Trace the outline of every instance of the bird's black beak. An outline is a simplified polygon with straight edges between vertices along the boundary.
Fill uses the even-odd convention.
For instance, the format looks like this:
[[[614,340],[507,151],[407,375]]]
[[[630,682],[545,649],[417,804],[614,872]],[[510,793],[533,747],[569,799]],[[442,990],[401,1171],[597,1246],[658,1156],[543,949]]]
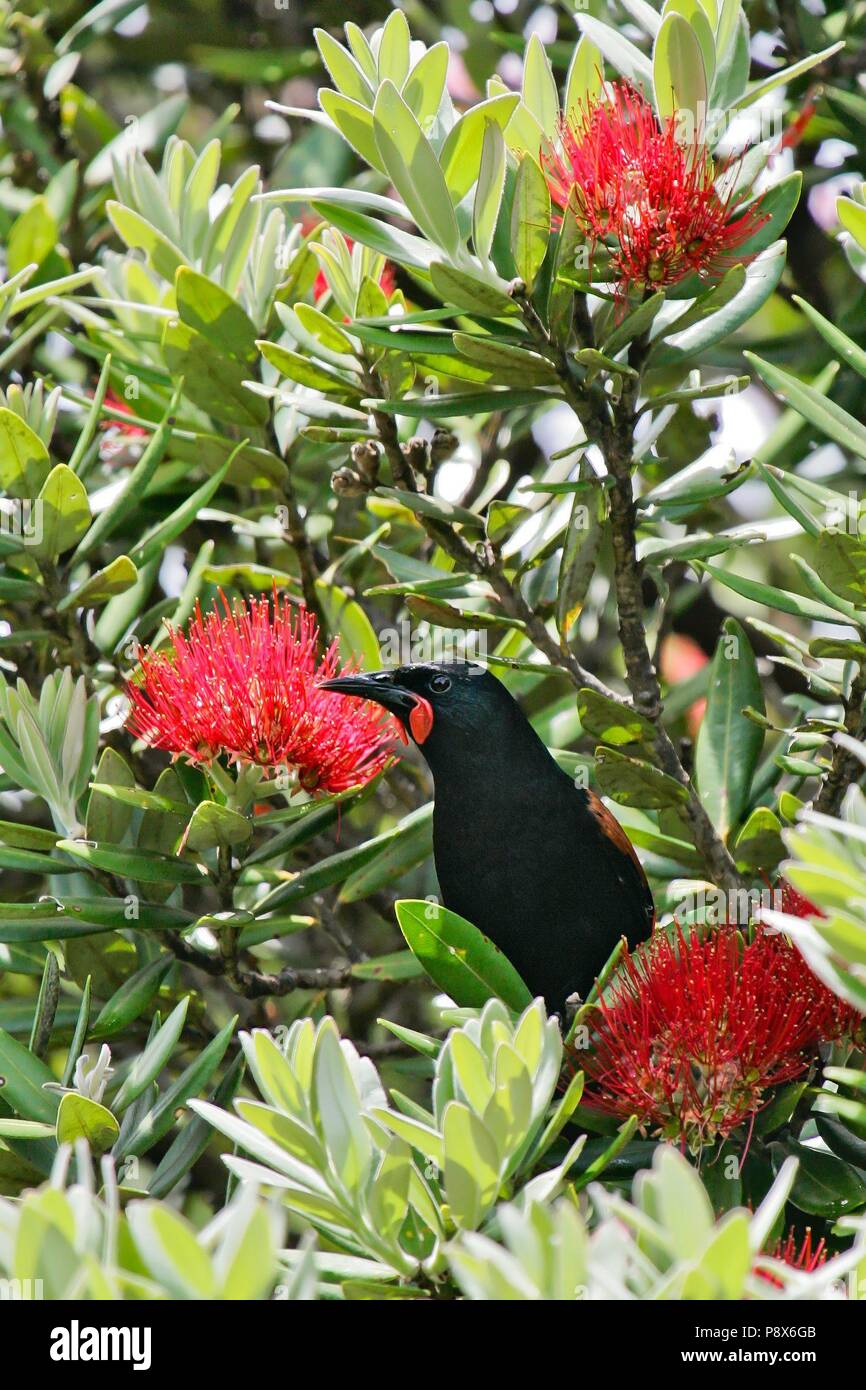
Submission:
[[[386,671],[367,673],[359,673],[335,678],[321,682],[318,688],[324,690],[373,701],[381,705],[393,714],[406,716],[414,706],[417,696],[395,683],[391,672]]]
[[[424,742],[432,727],[433,711],[427,700],[397,683],[393,672],[385,670],[371,673],[358,673],[322,681],[318,688],[323,690],[369,700],[379,704],[398,718],[404,727],[408,725],[417,743]]]

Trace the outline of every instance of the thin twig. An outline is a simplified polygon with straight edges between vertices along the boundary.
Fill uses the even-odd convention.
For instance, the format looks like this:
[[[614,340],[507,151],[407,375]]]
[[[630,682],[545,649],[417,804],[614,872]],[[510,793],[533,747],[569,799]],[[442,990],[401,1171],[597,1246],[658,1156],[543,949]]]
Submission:
[[[816,811],[829,815],[837,815],[848,786],[862,774],[862,765],[855,755],[840,744],[835,744],[830,766],[813,806]],[[859,665],[844,703],[844,722],[846,731],[852,738],[862,741],[866,732],[866,719],[864,715],[864,702],[866,698],[866,662]]]
[[[646,335],[635,340],[629,349],[628,364],[637,375],[624,377],[621,395],[615,406],[594,385],[588,388],[575,378],[565,352],[558,353],[557,369],[565,396],[583,425],[589,440],[601,448],[612,483],[610,490],[610,516],[619,629],[626,669],[626,677],[634,708],[653,724],[655,753],[661,770],[686,790],[683,811],[710,878],[722,888],[737,888],[744,883],[728,850],[710,820],[662,722],[663,706],[659,681],[650,653],[643,613],[642,574],[637,552],[636,512],[632,478],[635,428],[642,370],[650,347]],[[526,295],[518,291],[514,297],[520,305],[526,326],[538,345],[550,353],[551,339]]]

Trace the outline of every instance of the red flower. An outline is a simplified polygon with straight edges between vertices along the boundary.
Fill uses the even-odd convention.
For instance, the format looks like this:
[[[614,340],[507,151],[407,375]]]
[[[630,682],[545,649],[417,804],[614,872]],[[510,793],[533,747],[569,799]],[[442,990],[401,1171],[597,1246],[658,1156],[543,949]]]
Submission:
[[[824,1021],[823,1039],[829,1041],[855,1037],[860,1033],[864,1020],[856,1008],[837,995],[813,973],[799,949],[783,937],[789,948],[785,958],[785,968],[792,989],[798,992],[811,991],[814,1006]],[[826,914],[781,877],[775,887],[780,899],[780,912],[803,919],[813,916],[824,918]]]
[[[135,441],[149,436],[149,430],[132,422],[128,423],[111,417],[107,417],[100,421],[99,429],[105,433],[99,449],[101,460],[115,464],[126,460],[128,446]],[[105,405],[124,416],[133,416],[133,411],[127,402],[117,397],[112,390],[106,392]]]
[[[813,1246],[811,1229],[807,1228],[803,1239],[798,1248],[796,1231],[792,1226],[784,1243],[781,1237],[767,1254],[792,1268],[808,1273],[812,1273],[824,1264],[828,1256],[824,1238]],[[779,1288],[784,1288],[784,1282],[767,1269],[761,1268],[757,1270],[758,1275]]]
[[[559,146],[542,156],[553,201],[564,210],[573,194],[572,207],[594,253],[600,243],[608,247],[612,273],[623,296],[633,288],[657,288],[674,284],[693,272],[712,279],[736,262],[735,252],[765,220],[754,207],[738,212],[739,200],[731,193],[720,195],[716,188],[717,170],[707,149],[679,140],[677,115],[661,123],[649,103],[626,83],[609,86],[608,94],[578,108],[559,128]]]
[[[231,609],[222,594],[223,613],[216,606],[204,617],[198,605],[187,634],[169,627],[172,652],[147,650],[141,660],[141,670],[126,686],[131,705],[127,727],[147,743],[204,764],[219,756],[272,768],[295,768],[303,789],[337,792],[366,783],[382,769],[389,755],[387,741],[396,735],[395,725],[379,706],[368,702],[350,702],[318,688],[318,683],[341,673],[336,640],[320,659],[317,649],[318,628],[312,613],[278,598],[275,591],[272,605],[265,597]]]
[[[777,890],[779,894],[779,910],[783,913],[803,919],[813,916],[824,917],[823,911],[795,889],[787,880],[780,878],[777,884]]]
[[[587,1102],[619,1116],[638,1115],[642,1128],[697,1150],[732,1131],[762,1108],[767,1089],[804,1075],[820,1040],[832,1035],[835,1024],[831,999],[786,938],[762,931],[744,948],[735,930],[725,927],[704,938],[678,930],[675,942],[658,932],[640,955],[624,954],[623,968],[608,1001],[601,1000],[596,1014],[594,1043],[584,1058],[574,1058],[585,1070],[589,1083]]]
[[[107,417],[100,422],[100,429],[115,431],[129,437],[144,437],[150,433],[147,429],[132,422],[128,423]],[[126,401],[119,398],[110,388],[105,394],[104,405],[124,415],[133,416],[134,412]]]

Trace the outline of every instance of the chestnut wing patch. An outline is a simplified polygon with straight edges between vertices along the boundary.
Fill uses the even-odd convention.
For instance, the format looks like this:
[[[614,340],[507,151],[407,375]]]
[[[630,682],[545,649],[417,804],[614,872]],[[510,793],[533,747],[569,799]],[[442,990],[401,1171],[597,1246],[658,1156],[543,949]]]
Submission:
[[[625,831],[616,818],[604,804],[595,792],[587,791],[587,809],[594,819],[603,836],[611,843],[620,854],[624,854],[632,863],[637,873],[647,904],[650,920],[654,922],[655,914],[653,900],[645,872],[633,845]]]

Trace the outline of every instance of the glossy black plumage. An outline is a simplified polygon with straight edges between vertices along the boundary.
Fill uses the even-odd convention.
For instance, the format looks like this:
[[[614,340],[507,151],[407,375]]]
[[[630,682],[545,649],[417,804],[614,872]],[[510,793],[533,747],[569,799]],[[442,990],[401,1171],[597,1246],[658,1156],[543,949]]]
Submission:
[[[327,688],[375,700],[396,714],[420,744],[435,782],[434,849],[437,876],[445,905],[474,923],[505,952],[535,995],[542,995],[551,1011],[560,1011],[571,993],[585,997],[621,935],[632,945],[647,937],[653,924],[653,903],[643,870],[623,830],[594,793],[579,788],[558,766],[506,688],[492,674],[469,662],[415,665],[326,682]]]

